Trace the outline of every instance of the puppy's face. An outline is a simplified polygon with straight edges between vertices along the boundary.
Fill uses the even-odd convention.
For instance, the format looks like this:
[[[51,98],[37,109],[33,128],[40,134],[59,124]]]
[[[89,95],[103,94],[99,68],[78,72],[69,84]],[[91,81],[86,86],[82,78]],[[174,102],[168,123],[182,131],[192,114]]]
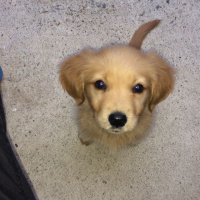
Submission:
[[[95,118],[99,126],[105,130],[111,133],[116,134],[132,131],[136,125],[141,114],[150,101],[150,92],[151,84],[150,79],[147,75],[147,71],[143,71],[140,69],[145,62],[143,56],[139,54],[136,50],[129,48],[119,47],[117,48],[109,48],[97,53],[95,58],[91,60],[88,66],[88,72],[85,76],[85,95],[94,113]]]
[[[60,75],[60,79],[63,86],[76,101],[81,106],[84,100],[88,101],[98,125],[107,132],[114,134],[120,134],[134,130],[140,117],[144,110],[152,111],[157,104],[168,96],[173,87],[173,71],[165,62],[153,53],[148,54],[144,54],[133,48],[125,46],[113,46],[97,52],[85,51],[65,61],[61,67]]]

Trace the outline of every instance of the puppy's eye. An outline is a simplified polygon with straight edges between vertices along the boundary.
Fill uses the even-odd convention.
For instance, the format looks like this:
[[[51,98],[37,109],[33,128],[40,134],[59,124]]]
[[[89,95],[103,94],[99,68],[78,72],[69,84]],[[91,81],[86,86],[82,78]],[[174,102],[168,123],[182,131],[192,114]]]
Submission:
[[[101,80],[99,80],[94,83],[96,84],[94,84],[97,89],[102,90],[106,90],[106,86],[104,82]]]
[[[132,93],[142,93],[144,89],[143,85],[139,84],[137,84],[137,85],[133,87],[132,91],[134,92]]]

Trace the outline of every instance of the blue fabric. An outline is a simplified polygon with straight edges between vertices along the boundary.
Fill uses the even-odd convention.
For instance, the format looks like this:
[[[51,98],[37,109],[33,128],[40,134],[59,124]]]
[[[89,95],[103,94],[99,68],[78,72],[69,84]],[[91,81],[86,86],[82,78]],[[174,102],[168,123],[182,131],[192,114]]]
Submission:
[[[3,72],[1,66],[0,68],[0,83],[2,81],[3,77]]]

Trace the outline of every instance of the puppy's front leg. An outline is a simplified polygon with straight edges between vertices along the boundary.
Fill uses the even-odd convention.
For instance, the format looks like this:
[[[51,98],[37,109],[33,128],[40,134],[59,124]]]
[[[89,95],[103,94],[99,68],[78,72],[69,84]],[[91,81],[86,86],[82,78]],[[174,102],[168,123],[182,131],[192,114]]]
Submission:
[[[82,144],[87,146],[91,144],[93,141],[92,140],[87,138],[83,133],[79,132],[78,135],[79,138]]]

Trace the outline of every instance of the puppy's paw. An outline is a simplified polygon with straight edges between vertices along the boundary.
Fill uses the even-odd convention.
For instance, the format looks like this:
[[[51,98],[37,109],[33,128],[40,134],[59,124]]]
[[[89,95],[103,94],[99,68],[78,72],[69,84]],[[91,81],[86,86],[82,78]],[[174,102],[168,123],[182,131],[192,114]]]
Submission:
[[[79,132],[78,136],[82,144],[87,146],[90,145],[93,141],[90,139],[84,137],[84,135]]]
[[[91,140],[84,140],[81,138],[79,138],[82,144],[87,146],[91,144],[93,141]]]

